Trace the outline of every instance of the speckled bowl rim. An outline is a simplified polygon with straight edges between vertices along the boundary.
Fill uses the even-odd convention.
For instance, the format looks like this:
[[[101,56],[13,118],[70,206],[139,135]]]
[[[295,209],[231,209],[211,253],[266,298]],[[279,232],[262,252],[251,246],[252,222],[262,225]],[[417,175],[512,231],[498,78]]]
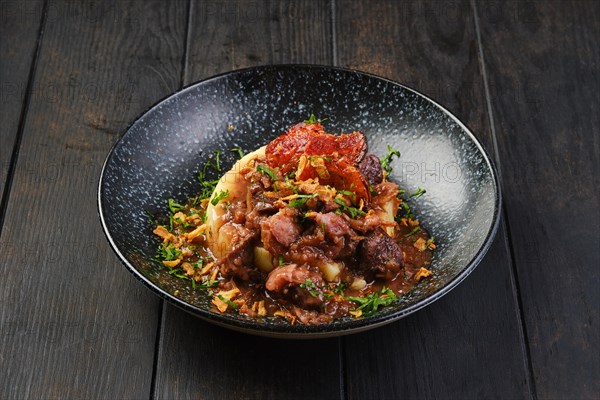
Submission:
[[[333,337],[366,331],[392,322],[407,316],[429,305],[449,292],[467,277],[481,261],[489,249],[498,230],[500,223],[502,196],[497,171],[487,152],[479,141],[466,125],[444,107],[424,94],[393,80],[373,74],[347,68],[310,64],[275,64],[239,69],[219,74],[192,84],[162,99],[150,107],[131,123],[111,148],[102,166],[98,187],[97,204],[99,217],[105,236],[112,249],[126,268],[147,287],[163,299],[185,311],[204,320],[223,327],[251,334],[270,337],[303,339]],[[431,103],[452,119],[473,142],[479,150],[489,169],[495,190],[494,209],[491,226],[480,248],[459,274],[431,294],[413,304],[389,314],[377,314],[372,317],[345,321],[339,324],[305,325],[297,324],[293,325],[265,324],[251,320],[241,319],[229,314],[219,314],[192,305],[172,295],[145,276],[121,253],[111,235],[105,220],[102,199],[102,191],[106,169],[114,153],[132,127],[145,118],[164,102],[171,101],[184,94],[210,82],[228,77],[255,71],[270,71],[280,69],[293,69],[295,68],[352,73],[379,80],[411,92]]]

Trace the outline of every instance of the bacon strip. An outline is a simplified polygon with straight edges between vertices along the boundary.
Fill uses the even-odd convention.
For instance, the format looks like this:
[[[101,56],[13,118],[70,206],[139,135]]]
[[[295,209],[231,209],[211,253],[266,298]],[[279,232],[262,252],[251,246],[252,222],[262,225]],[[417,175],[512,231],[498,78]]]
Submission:
[[[291,127],[286,134],[282,135],[266,146],[266,158],[268,165],[272,168],[278,168],[284,175],[296,170],[300,173],[295,177],[300,180],[306,180],[310,178],[318,178],[321,184],[329,185],[356,193],[358,198],[370,199],[370,194],[367,183],[359,170],[358,165],[367,152],[366,138],[362,132],[356,131],[350,134],[344,134],[337,136],[325,132],[323,126],[319,123],[300,123]]]

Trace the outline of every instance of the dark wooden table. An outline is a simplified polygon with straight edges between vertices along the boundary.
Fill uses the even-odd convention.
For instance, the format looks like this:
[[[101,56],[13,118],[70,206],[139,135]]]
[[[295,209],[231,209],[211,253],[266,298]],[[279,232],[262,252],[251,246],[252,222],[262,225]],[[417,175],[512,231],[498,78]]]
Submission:
[[[1,1],[0,247],[0,398],[138,399],[213,398],[250,399],[423,398],[480,399],[596,399],[600,397],[599,273],[600,1],[499,2],[431,1],[206,1],[200,0],[95,2],[39,0]],[[500,172],[504,197],[502,224],[490,252],[471,276],[443,299],[403,320],[369,332],[335,339],[296,341],[255,337],[212,326],[160,301],[123,269],[104,238],[96,212],[96,190],[101,165],[111,146],[135,118],[160,99],[195,81],[229,70],[270,63],[310,63],[351,67],[397,80],[441,102],[466,123],[489,150]]]

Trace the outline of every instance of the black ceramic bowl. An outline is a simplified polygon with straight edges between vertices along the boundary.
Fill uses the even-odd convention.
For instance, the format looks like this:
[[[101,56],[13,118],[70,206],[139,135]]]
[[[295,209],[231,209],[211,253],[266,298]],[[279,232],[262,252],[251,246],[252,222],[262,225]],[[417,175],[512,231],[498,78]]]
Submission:
[[[231,72],[194,84],[158,103],[132,124],[109,153],[101,174],[98,197],[100,218],[110,245],[130,272],[152,290],[166,300],[203,319],[230,328],[256,334],[284,337],[316,337],[340,335],[365,330],[397,320],[427,305],[447,293],[467,276],[483,258],[497,229],[500,210],[500,191],[495,170],[481,145],[465,125],[438,104],[411,89],[383,78],[350,70],[321,66],[288,65],[260,67]],[[278,318],[260,320],[211,311],[208,296],[190,296],[185,290],[177,297],[158,281],[160,265],[154,259],[159,241],[153,234],[147,213],[165,213],[168,198],[184,201],[198,193],[197,171],[215,149],[226,153],[237,146],[248,152],[262,146],[285,131],[293,124],[308,118],[312,112],[319,118],[329,118],[324,124],[327,131],[336,133],[360,130],[367,135],[370,152],[380,156],[386,155],[388,143],[401,151],[402,156],[393,163],[394,171],[391,178],[410,193],[420,187],[428,192],[416,201],[408,201],[424,227],[433,235],[438,246],[432,264],[433,277],[424,281],[397,303],[368,318],[357,319],[349,318],[318,326],[292,325]],[[232,157],[224,161],[225,171],[234,163]]]

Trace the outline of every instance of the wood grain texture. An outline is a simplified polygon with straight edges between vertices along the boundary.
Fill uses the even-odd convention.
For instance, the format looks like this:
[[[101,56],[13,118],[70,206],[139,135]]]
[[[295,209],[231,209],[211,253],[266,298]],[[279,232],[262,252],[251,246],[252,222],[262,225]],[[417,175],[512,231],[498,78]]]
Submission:
[[[339,339],[300,342],[262,338],[225,330],[194,318],[174,307],[167,305],[164,312],[155,386],[155,399],[186,398],[277,399],[334,399],[340,397]],[[191,30],[189,38],[189,60],[186,84],[229,70],[268,63],[302,62],[326,64],[331,62],[329,3],[309,1],[290,2],[270,1],[240,1],[194,2],[192,7]]]
[[[96,205],[97,183],[101,165],[112,144],[131,122],[157,99],[178,88],[184,45],[187,3],[182,1],[51,2],[40,52],[35,86],[48,89],[47,96],[33,97],[26,120],[22,144],[0,244],[1,337],[0,399],[44,398],[148,398],[150,393],[155,337],[158,319],[158,300],[122,267],[106,242],[99,224]]]
[[[598,330],[600,295],[599,287],[600,243],[599,185],[600,125],[600,75],[599,71],[600,3],[592,1],[509,3],[501,6],[477,3],[483,48],[489,80],[490,100],[496,127],[506,197],[505,201],[524,312],[536,388],[539,398],[582,399],[597,399],[600,393],[600,346]]]
[[[236,332],[208,324],[168,304],[165,309],[156,378],[155,399],[184,398],[211,399],[335,399],[340,397],[338,339],[325,339],[310,341],[300,341],[266,338]]]
[[[0,199],[3,194],[9,170],[11,156],[13,149],[26,98],[27,86],[32,65],[34,59],[37,41],[43,14],[43,0],[35,0],[18,2],[2,0],[0,4],[0,53],[1,57],[0,66]],[[29,91],[40,96],[40,91],[33,88]]]
[[[405,319],[375,331],[344,338],[348,398],[364,399],[397,398],[419,399],[426,398],[527,398],[530,394],[525,360],[521,343],[522,337],[504,227],[502,226],[490,251],[475,272],[449,294],[432,305]],[[445,106],[467,124],[490,152],[494,147],[488,120],[482,74],[479,60],[477,36],[470,4],[466,1],[452,2],[433,1],[414,3],[386,1],[358,2],[338,0],[336,19],[338,57],[340,65],[364,70],[399,81],[431,97]]]
[[[186,84],[220,73],[236,69],[259,65],[289,63],[330,64],[332,60],[331,43],[330,4],[324,1],[301,0],[290,2],[274,0],[247,1],[233,0],[199,1],[193,0],[192,30],[189,43],[189,58]]]

